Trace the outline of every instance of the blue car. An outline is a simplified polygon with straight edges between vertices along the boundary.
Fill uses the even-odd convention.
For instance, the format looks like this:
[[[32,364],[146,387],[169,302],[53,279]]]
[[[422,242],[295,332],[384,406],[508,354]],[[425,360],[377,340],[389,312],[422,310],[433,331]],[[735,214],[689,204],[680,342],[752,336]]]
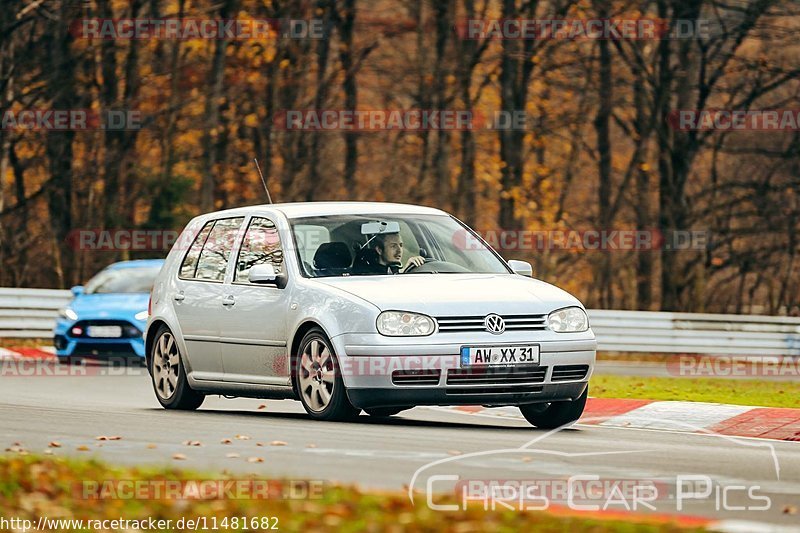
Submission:
[[[143,334],[148,316],[149,293],[164,261],[160,260],[136,260],[116,263],[107,267],[94,276],[86,285],[73,287],[74,299],[65,307],[59,310],[59,315],[54,332],[54,344],[59,361],[83,357],[94,358],[124,357],[137,356],[144,359],[145,349]]]

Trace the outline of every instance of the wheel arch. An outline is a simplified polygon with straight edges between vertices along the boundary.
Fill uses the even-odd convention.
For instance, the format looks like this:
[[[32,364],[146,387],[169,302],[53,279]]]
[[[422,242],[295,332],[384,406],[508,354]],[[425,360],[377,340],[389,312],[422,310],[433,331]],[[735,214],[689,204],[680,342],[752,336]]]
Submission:
[[[316,328],[321,329],[330,342],[330,336],[325,327],[321,325],[318,321],[311,319],[305,319],[296,329],[291,341],[289,348],[289,364],[292,387],[299,399],[299,392],[297,388],[297,383],[296,360],[299,354],[299,345],[304,336],[312,329]]]
[[[156,319],[151,323],[150,323],[147,329],[145,340],[145,361],[148,372],[150,372],[151,364],[151,347],[157,333],[162,326],[169,328],[168,324],[163,319]]]

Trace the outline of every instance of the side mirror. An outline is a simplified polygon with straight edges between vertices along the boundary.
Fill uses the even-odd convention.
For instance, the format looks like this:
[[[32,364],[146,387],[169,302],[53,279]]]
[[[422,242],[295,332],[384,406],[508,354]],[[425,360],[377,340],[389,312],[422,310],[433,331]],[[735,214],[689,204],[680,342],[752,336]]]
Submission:
[[[256,284],[273,284],[280,288],[284,288],[286,285],[286,275],[276,273],[274,266],[271,264],[267,263],[265,264],[259,264],[251,267],[248,274],[248,282]]]
[[[74,297],[77,297],[84,293],[84,286],[80,285],[76,285],[78,286],[74,286],[70,289]]]
[[[528,277],[532,277],[533,272],[533,268],[531,264],[525,261],[515,260],[509,260],[508,264],[512,269],[514,273],[520,275]]]

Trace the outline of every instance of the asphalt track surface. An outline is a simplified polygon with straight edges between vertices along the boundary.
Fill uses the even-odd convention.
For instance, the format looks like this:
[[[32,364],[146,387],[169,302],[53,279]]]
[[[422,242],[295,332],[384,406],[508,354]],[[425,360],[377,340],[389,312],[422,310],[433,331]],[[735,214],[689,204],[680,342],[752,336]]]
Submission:
[[[657,512],[800,526],[800,515],[785,511],[800,507],[800,443],[582,425],[553,434],[532,428],[522,421],[464,414],[439,408],[416,408],[389,419],[377,420],[364,415],[353,423],[327,423],[310,421],[298,402],[209,397],[197,412],[165,411],[157,404],[146,370],[138,368],[119,375],[0,377],[0,445],[2,450],[18,442],[33,453],[42,453],[53,440],[63,446],[53,450],[55,455],[97,458],[120,464],[163,464],[194,469],[202,472],[257,473],[261,479],[288,478],[353,483],[365,488],[404,490],[414,479],[416,505],[426,505],[426,487],[430,481],[434,503],[442,493],[452,492],[452,484],[431,475],[457,475],[463,480],[552,480],[594,474],[605,480],[652,480],[659,488],[659,497],[651,502]],[[675,482],[678,475],[709,476],[714,482],[710,496],[693,500],[685,499],[682,511],[677,510]],[[752,507],[766,505],[761,495],[770,498],[769,510],[724,510],[724,506]],[[607,507],[618,512],[632,505],[632,497]],[[96,441],[100,435],[123,437],[117,441]],[[752,490],[752,497],[732,486],[743,486]],[[249,457],[263,457],[264,463],[248,463]],[[184,441],[200,441],[203,446],[186,446]],[[175,453],[185,454],[186,460],[174,461]],[[250,440],[237,440],[236,435],[249,436]],[[603,498],[587,503],[603,505]],[[222,439],[232,439],[232,444],[222,444]],[[91,451],[78,451],[85,444]],[[287,445],[269,445],[278,440]],[[225,457],[234,452],[239,458]]]

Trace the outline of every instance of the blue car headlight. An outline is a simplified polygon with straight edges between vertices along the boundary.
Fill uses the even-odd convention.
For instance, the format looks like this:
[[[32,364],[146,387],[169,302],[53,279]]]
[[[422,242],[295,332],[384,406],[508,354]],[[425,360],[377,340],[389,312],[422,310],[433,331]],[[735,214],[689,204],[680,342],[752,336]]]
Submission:
[[[77,313],[72,309],[68,307],[65,307],[58,310],[58,315],[62,318],[74,321],[78,319]]]

